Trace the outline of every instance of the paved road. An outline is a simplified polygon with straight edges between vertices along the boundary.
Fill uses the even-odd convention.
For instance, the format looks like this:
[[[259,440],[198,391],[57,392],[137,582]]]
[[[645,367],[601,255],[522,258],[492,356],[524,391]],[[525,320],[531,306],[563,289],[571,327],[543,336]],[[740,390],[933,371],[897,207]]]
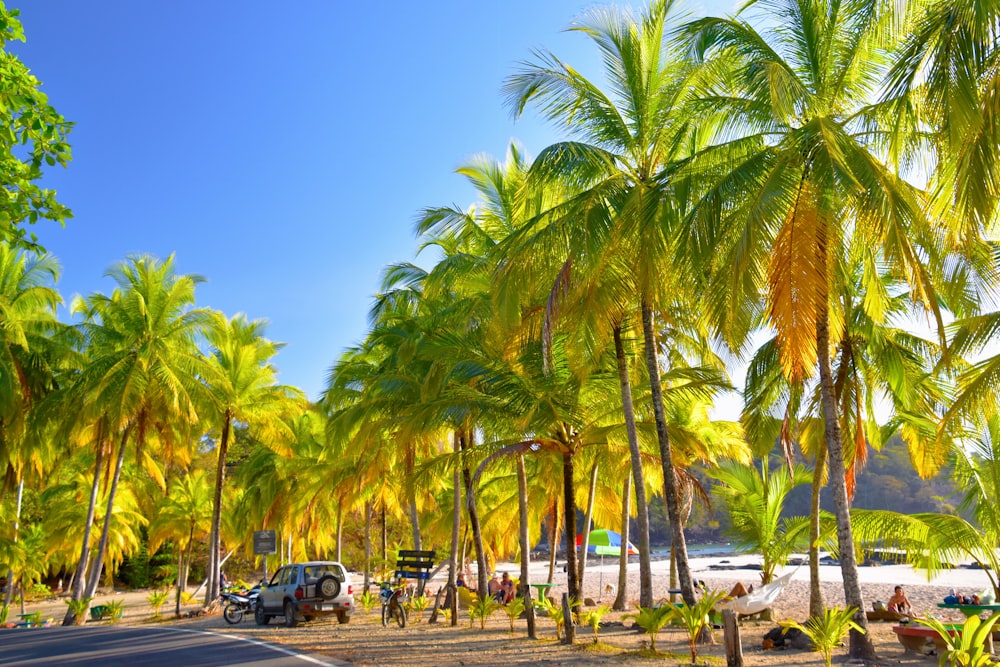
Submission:
[[[63,665],[139,665],[146,667],[244,666],[263,667],[350,667],[349,663],[324,656],[302,654],[277,645],[199,630],[177,628],[104,626],[100,627],[58,627],[2,631],[0,638],[0,665],[8,666]]]

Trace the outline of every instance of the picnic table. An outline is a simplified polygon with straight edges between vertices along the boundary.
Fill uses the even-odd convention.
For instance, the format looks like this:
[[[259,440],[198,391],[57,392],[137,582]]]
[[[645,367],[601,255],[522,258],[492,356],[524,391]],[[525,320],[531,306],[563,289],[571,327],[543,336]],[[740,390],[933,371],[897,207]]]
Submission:
[[[29,613],[21,614],[17,615],[27,627],[34,627],[42,624],[42,613],[39,611]]]
[[[938,603],[938,607],[944,609],[952,609],[960,611],[967,617],[977,616],[985,612],[993,613],[1000,612],[1000,604],[966,604],[944,603]]]
[[[535,603],[540,606],[540,600],[547,597],[548,590],[556,585],[552,583],[531,583],[530,586],[537,589],[538,593],[538,597]]]

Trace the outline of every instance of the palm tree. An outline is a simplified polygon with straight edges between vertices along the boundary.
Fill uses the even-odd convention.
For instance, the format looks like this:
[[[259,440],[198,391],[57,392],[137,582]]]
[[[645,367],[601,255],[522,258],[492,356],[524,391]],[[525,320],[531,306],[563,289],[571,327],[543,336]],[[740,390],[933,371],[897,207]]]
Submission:
[[[86,590],[82,581],[88,554],[85,540],[73,590],[73,600],[92,596],[99,580],[107,547],[118,484],[128,443],[133,437],[140,453],[151,433],[166,441],[177,436],[177,425],[186,426],[198,421],[190,394],[194,388],[197,358],[194,340],[205,314],[193,308],[195,286],[202,280],[195,276],[177,276],[171,256],[164,263],[148,256],[135,256],[113,267],[108,274],[119,286],[110,296],[99,294],[74,300],[72,311],[85,319],[80,326],[89,350],[88,362],[68,390],[71,399],[82,408],[77,417],[78,422],[95,424],[99,448],[106,440],[117,439],[118,451],[107,495],[107,509],[101,537]],[[73,622],[73,611],[69,609],[64,624]]]
[[[187,580],[196,541],[204,538],[208,532],[212,516],[212,488],[204,471],[196,469],[175,479],[166,496],[161,499],[155,516],[150,524],[148,549],[152,554],[165,540],[172,540],[176,543],[178,552],[177,589],[175,613],[179,616],[181,597],[187,586]]]
[[[726,503],[731,523],[728,534],[735,540],[736,549],[762,555],[761,584],[773,582],[776,568],[785,564],[788,556],[808,546],[808,522],[781,518],[788,494],[796,487],[806,483],[808,479],[805,468],[798,464],[792,472],[786,468],[768,469],[769,463],[763,458],[759,470],[752,466],[733,462],[724,462],[707,472],[721,483],[713,492]]]
[[[831,326],[831,306],[840,296],[851,249],[865,248],[861,256],[874,266],[882,263],[911,286],[911,294],[941,320],[930,279],[942,258],[935,235],[923,210],[922,195],[885,164],[883,157],[892,126],[888,107],[872,104],[871,97],[886,75],[887,15],[876,0],[846,6],[824,0],[767,0],[751,5],[776,17],[779,28],[760,32],[741,18],[708,18],[691,23],[685,30],[693,52],[704,62],[701,117],[717,125],[718,143],[700,155],[695,166],[707,184],[690,220],[693,239],[713,239],[711,264],[717,272],[715,313],[740,312],[740,305],[765,293],[769,321],[776,331],[782,365],[790,381],[797,384],[818,364],[820,399],[833,490],[846,603],[858,609],[854,618],[861,630],[851,632],[851,657],[874,659],[874,650],[868,636],[851,532],[842,427],[830,357],[841,332]]]
[[[620,295],[638,304],[664,481],[666,503],[683,596],[688,605],[695,602],[685,546],[674,461],[664,412],[656,314],[670,309],[667,295],[686,295],[685,284],[669,259],[671,226],[681,209],[683,198],[667,172],[689,153],[692,143],[682,112],[686,91],[687,63],[666,45],[667,19],[672,3],[662,0],[653,3],[641,17],[615,9],[594,9],[570,28],[591,38],[603,57],[610,95],[550,52],[539,52],[503,85],[509,107],[519,116],[530,101],[550,120],[562,125],[575,139],[547,147],[534,162],[533,173],[581,184],[586,189],[558,212],[573,247],[593,262],[581,272],[590,280],[615,284]],[[648,555],[648,525],[642,526],[648,511],[639,495],[642,604],[652,605]],[[617,299],[608,314],[608,322],[615,331],[623,325],[626,301]],[[644,491],[637,444],[631,446],[633,473],[639,494]],[[625,384],[621,384],[623,403],[630,403]]]
[[[202,369],[204,385],[205,420],[217,429],[218,447],[213,499],[213,513],[209,544],[208,583],[206,591],[206,606],[219,598],[219,554],[221,546],[221,527],[222,499],[226,468],[226,458],[234,427],[237,423],[244,424],[264,443],[277,448],[286,448],[282,439],[289,440],[291,432],[283,418],[301,410],[303,398],[299,390],[276,383],[276,370],[270,362],[282,345],[264,338],[265,321],[259,320],[249,321],[242,313],[230,318],[216,312],[212,317],[206,333],[210,349]]]

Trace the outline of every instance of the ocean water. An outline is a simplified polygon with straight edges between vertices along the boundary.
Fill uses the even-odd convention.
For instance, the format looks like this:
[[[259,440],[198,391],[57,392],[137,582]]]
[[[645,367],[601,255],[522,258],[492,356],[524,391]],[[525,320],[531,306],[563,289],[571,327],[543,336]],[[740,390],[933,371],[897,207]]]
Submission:
[[[688,557],[721,556],[732,555],[738,553],[729,543],[707,543],[701,544],[695,543],[687,544],[687,551]],[[667,546],[655,546],[651,547],[651,557],[657,559],[670,557],[670,548],[668,544]]]

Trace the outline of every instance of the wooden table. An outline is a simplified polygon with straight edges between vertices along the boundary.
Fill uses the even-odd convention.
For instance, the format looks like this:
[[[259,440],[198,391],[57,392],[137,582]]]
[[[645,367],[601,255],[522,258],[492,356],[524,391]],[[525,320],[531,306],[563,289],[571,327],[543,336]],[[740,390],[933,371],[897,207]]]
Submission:
[[[1000,612],[1000,604],[964,604],[938,603],[938,607],[944,609],[952,609],[960,611],[967,617],[977,616],[985,612],[992,614],[996,612]]]

